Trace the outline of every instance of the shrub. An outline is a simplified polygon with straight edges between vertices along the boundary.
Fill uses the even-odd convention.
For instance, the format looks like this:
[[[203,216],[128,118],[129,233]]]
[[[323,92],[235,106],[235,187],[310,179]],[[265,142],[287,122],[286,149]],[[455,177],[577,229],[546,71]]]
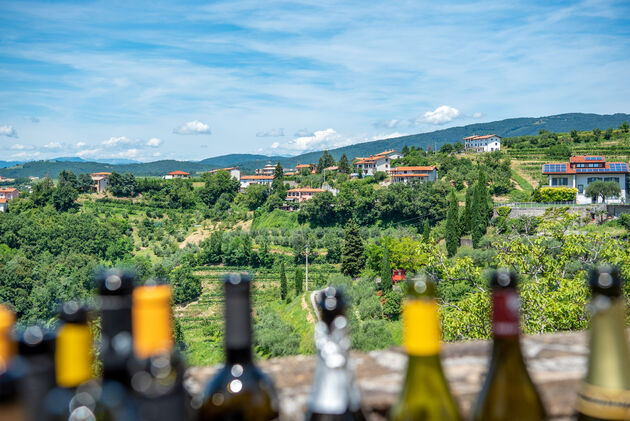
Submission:
[[[498,216],[505,218],[511,213],[512,208],[505,206],[501,206],[496,209]]]
[[[624,228],[630,232],[630,214],[621,214],[619,218],[619,222]]]
[[[391,320],[396,320],[400,317],[402,301],[403,295],[399,292],[395,291],[391,291],[386,294],[385,299],[385,303],[383,307],[383,312],[385,316]]]
[[[571,201],[575,201],[577,192],[577,188],[559,187],[542,187],[535,190],[532,195],[532,199],[536,202],[550,202]]]
[[[358,307],[359,314],[362,320],[374,319],[378,319],[382,317],[382,310],[381,305],[379,299],[374,295],[362,300]]]

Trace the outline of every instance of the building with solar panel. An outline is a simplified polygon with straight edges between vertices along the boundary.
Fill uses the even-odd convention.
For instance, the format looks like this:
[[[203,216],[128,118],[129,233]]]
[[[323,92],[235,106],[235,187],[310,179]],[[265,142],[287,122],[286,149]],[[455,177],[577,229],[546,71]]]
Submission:
[[[572,187],[577,189],[576,203],[581,204],[586,204],[595,203],[593,199],[585,196],[586,187],[591,183],[595,181],[613,181],[619,183],[621,190],[619,197],[607,197],[607,203],[627,203],[627,196],[630,180],[628,164],[623,162],[607,162],[603,156],[575,156],[570,158],[570,163],[549,163],[543,165],[543,174],[549,176],[549,187]],[[601,201],[601,197],[596,200]]]

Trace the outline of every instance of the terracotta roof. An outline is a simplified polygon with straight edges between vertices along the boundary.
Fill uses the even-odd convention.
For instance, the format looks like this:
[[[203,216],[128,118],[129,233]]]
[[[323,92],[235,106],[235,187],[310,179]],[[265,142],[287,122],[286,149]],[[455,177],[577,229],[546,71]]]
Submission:
[[[178,170],[170,172],[169,171],[168,175],[190,175],[190,173]]]
[[[331,167],[324,168],[324,170],[328,170],[333,171],[338,170],[338,166],[329,166]]]
[[[397,167],[391,169],[392,174],[393,172],[404,171],[433,171],[435,168],[435,166],[405,166],[401,167]]]
[[[464,139],[462,140],[480,140],[487,139],[493,137],[497,137],[501,138],[500,136],[493,134],[490,134],[486,135],[474,135],[462,138]]]
[[[4,198],[0,198],[0,204],[7,203],[7,199]]]
[[[586,155],[582,156],[574,156],[570,157],[570,162],[573,163],[600,163],[605,161],[604,157],[600,156],[589,156]]]
[[[425,173],[416,174],[418,173],[414,174],[392,174],[391,177],[398,177],[402,178],[407,177],[428,177],[429,175]]]
[[[295,175],[297,173],[294,171],[287,171],[289,172],[285,172],[284,175],[289,176]]]
[[[257,175],[243,175],[245,176],[241,176],[241,180],[273,180],[274,178],[274,176]]]
[[[11,193],[19,190],[15,189],[17,188],[9,187],[1,187],[0,190],[0,192],[7,193]]]
[[[313,164],[298,164],[297,166],[296,164],[296,169],[306,168],[310,168]]]
[[[108,176],[112,174],[109,172],[94,172],[96,173],[92,173],[91,176]]]
[[[312,193],[321,192],[325,192],[325,190],[324,189],[316,188],[297,188],[293,189],[287,190],[287,194],[289,192],[297,192],[306,193],[310,192]]]

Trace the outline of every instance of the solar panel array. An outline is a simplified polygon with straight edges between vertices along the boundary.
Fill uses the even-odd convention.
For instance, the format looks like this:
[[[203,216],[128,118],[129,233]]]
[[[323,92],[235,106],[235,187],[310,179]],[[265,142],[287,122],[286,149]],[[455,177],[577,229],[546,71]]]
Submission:
[[[566,164],[545,164],[543,170],[545,172],[566,172]]]
[[[628,171],[628,167],[626,163],[610,163],[609,166],[611,171]]]
[[[591,157],[585,157],[585,160],[588,161],[599,161],[603,160],[603,157],[598,156],[595,156]]]

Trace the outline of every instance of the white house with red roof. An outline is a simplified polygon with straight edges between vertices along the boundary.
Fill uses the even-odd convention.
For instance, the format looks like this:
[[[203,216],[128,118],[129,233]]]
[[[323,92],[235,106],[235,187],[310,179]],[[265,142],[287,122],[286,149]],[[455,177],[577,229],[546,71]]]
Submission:
[[[20,192],[18,189],[11,187],[0,187],[0,212],[6,212],[8,209],[8,205],[9,201],[19,196]]]
[[[258,184],[270,186],[273,183],[274,177],[273,175],[242,175],[240,178],[240,185],[241,191],[253,184]]]
[[[325,192],[326,190],[319,188],[296,188],[294,189],[287,190],[287,194],[286,199],[288,201],[301,202],[309,200],[316,194]]]
[[[187,179],[190,177],[190,173],[178,170],[170,172],[167,175],[163,176],[163,179]]]
[[[375,155],[370,155],[370,157],[363,158],[363,157],[356,158],[354,164],[356,171],[364,176],[372,176],[379,171],[389,173],[391,168],[391,161],[402,157],[402,155],[392,149],[393,150],[387,150]]]
[[[107,189],[108,185],[108,180],[111,173],[109,172],[95,172],[90,175],[92,180],[94,184],[91,185],[91,191],[98,193],[102,193]]]
[[[491,152],[496,150],[500,150],[501,144],[501,137],[492,133],[487,135],[474,135],[463,138],[465,145],[465,151],[484,152]]]
[[[437,178],[436,166],[402,166],[400,167],[392,168],[390,172],[390,177],[393,183],[405,183],[423,181],[435,181]]]
[[[607,162],[603,156],[573,156],[568,163],[550,163],[544,164],[542,169],[543,175],[549,175],[549,187],[571,187],[577,189],[576,203],[581,204],[585,204],[594,203],[594,200],[585,195],[586,187],[591,183],[595,181],[612,181],[620,184],[621,192],[619,196],[606,198],[608,203],[625,203],[627,199],[627,195],[630,171],[626,162]],[[601,201],[601,197],[596,200]]]

